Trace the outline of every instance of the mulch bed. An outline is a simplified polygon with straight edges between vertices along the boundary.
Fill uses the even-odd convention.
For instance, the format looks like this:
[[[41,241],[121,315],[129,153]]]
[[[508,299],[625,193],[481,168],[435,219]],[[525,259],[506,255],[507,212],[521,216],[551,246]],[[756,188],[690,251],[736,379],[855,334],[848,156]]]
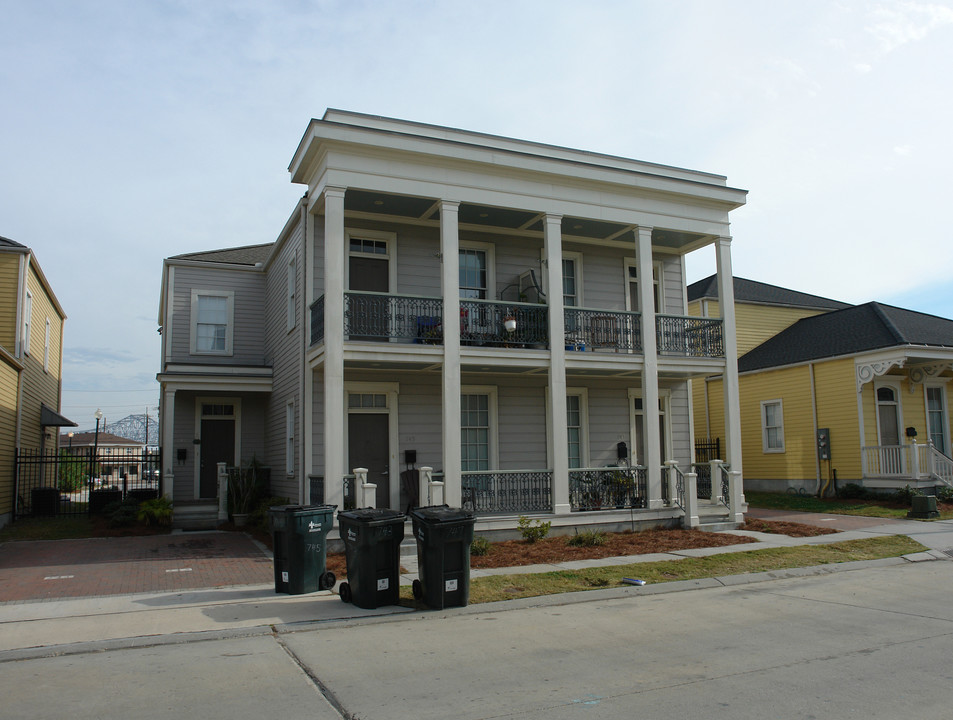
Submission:
[[[816,526],[799,523],[782,521],[771,521],[759,519],[746,519],[745,524],[739,529],[766,533],[781,534],[793,537],[811,537],[836,533],[840,531],[833,528]]]

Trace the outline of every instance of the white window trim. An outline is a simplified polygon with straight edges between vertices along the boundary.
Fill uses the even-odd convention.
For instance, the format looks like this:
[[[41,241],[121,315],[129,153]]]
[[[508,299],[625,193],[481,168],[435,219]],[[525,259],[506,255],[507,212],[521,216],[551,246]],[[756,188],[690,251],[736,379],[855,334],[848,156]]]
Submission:
[[[23,355],[30,355],[30,341],[32,321],[32,313],[33,297],[31,292],[27,289],[25,296],[23,324]]]
[[[45,325],[44,348],[43,369],[44,373],[49,373],[50,341],[51,341],[51,322],[49,318],[46,318]]]
[[[878,390],[884,386],[893,390],[896,400],[898,432],[898,441],[901,447],[904,443],[904,416],[902,404],[901,381],[899,380],[878,380],[873,383],[873,397],[877,438],[877,446],[884,447],[881,437],[880,406],[880,402],[878,398]]]
[[[784,454],[786,445],[785,440],[784,422],[783,401],[781,398],[761,401],[760,406],[760,414],[762,433],[762,445],[763,453],[768,454]],[[768,444],[768,427],[766,421],[766,415],[765,408],[769,405],[778,405],[780,412],[780,425],[776,426],[780,429],[780,448],[771,448]]]
[[[467,385],[461,387],[460,395],[488,395],[488,401],[489,426],[488,435],[488,441],[490,446],[488,450],[489,471],[499,469],[498,400],[498,386],[485,386]]]
[[[661,459],[663,465],[666,460],[673,459],[673,441],[671,403],[671,388],[659,388],[659,396],[660,412],[663,416],[665,429],[664,438],[665,443],[664,455]],[[628,404],[630,420],[629,447],[629,462],[634,465],[633,458],[637,448],[636,427],[635,417],[645,414],[645,408],[638,412],[634,406],[634,398],[643,399],[641,388],[628,388]],[[647,431],[647,424],[642,425]],[[640,461],[639,466],[644,466]]]
[[[296,306],[297,291],[296,286],[296,260],[293,255],[287,266],[287,288],[286,293],[287,315],[287,331],[290,332],[295,328],[297,319]]]
[[[295,475],[295,404],[293,400],[286,403],[286,431],[285,435],[286,455],[286,473],[289,477]]]
[[[653,260],[653,287],[656,282],[655,274],[657,279],[659,298],[659,308],[656,314],[666,314],[666,302],[664,282],[664,261],[660,260]],[[631,312],[641,312],[641,309],[636,309],[631,307],[631,299],[629,289],[630,280],[629,273],[630,267],[635,268],[638,276],[638,263],[636,258],[632,257],[625,257],[623,264],[624,292],[625,306],[626,311]]]
[[[949,411],[946,387],[949,380],[945,380],[924,382],[923,387],[923,395],[926,433],[928,442],[931,438],[930,427],[928,393],[928,389],[935,388],[939,388],[941,392],[943,432],[948,446],[946,449],[949,453],[953,444],[953,440],[950,436],[949,417]]]
[[[486,252],[487,272],[487,300],[493,301],[498,300],[496,290],[496,277],[495,244],[483,242],[459,240],[458,245],[458,250],[480,250]],[[459,254],[458,252],[457,265],[458,269],[457,272],[459,277]]]
[[[583,254],[579,252],[564,252],[562,254],[562,260],[571,260],[575,263],[576,283],[576,302],[575,307],[585,307],[583,273]]]
[[[345,246],[348,258],[353,257],[364,257],[380,259],[386,259],[388,263],[388,293],[395,293],[398,287],[397,264],[397,233],[391,232],[345,227]],[[384,241],[387,247],[387,254],[371,254],[360,252],[355,252],[350,249],[352,237],[356,239],[364,239]],[[345,261],[345,288],[350,288],[350,263]]]
[[[190,355],[233,356],[234,316],[234,291],[192,289],[191,294],[190,319]],[[225,351],[206,350],[200,351],[197,348],[198,300],[199,296],[208,297],[226,297],[226,328]]]

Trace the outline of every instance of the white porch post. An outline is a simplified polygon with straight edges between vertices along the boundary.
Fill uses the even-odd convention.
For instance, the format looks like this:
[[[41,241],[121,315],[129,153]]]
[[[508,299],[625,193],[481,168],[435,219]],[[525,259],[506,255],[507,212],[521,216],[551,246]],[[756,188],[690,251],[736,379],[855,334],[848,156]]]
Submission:
[[[458,218],[459,202],[440,201],[440,249],[442,260],[443,340],[444,354],[442,380],[442,436],[444,480],[447,505],[458,507],[462,504],[461,476],[462,454],[460,429],[461,407],[460,314],[459,283],[459,247]]]
[[[658,359],[654,297],[652,244],[652,228],[639,226],[636,231],[638,287],[641,316],[643,355],[642,397],[644,418],[648,505],[649,510],[663,507],[662,484],[659,414]]]
[[[717,282],[723,325],[723,338],[726,361],[724,380],[724,399],[726,446],[726,459],[732,472],[738,472],[741,479],[742,465],[739,384],[737,361],[738,355],[737,347],[733,282],[730,247],[731,237],[720,237],[716,242]]]
[[[227,499],[229,490],[227,468],[227,463],[221,462],[216,465],[218,496],[218,520],[222,522],[228,519],[228,504]]]
[[[324,401],[324,469],[325,503],[343,507],[343,477],[345,473],[345,427],[343,346],[344,326],[344,283],[345,273],[344,188],[329,187],[324,190],[325,200],[325,308]]]
[[[699,511],[699,505],[697,495],[697,474],[693,472],[684,473],[685,485],[685,515],[683,519],[683,526],[690,529],[700,526]]]
[[[175,391],[165,387],[162,402],[161,418],[162,426],[162,462],[163,474],[162,481],[163,495],[170,503],[174,501],[174,447],[173,435],[175,412]]]
[[[548,387],[551,436],[549,440],[553,458],[552,497],[555,514],[570,514],[567,413],[566,396],[567,386],[565,368],[565,333],[562,268],[561,227],[562,215],[547,214],[544,221],[544,240],[547,268],[548,306],[548,324],[550,348],[550,374]]]

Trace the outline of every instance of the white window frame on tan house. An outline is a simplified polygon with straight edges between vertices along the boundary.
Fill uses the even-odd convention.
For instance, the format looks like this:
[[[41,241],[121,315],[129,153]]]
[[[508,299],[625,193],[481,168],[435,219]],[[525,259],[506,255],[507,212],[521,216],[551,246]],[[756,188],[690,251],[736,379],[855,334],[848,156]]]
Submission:
[[[785,452],[784,424],[783,400],[779,398],[768,400],[760,402],[760,411],[762,431],[762,437],[763,453],[768,454],[779,454]],[[779,423],[769,425],[768,421],[767,410],[768,406],[772,407],[777,406]],[[772,443],[769,431],[776,430],[779,442]]]
[[[192,289],[191,294],[190,320],[191,324],[190,333],[190,354],[197,355],[214,355],[229,356],[233,355],[234,315],[234,291]],[[206,297],[224,298],[226,302],[225,307],[225,332],[223,349],[199,349],[199,334],[198,329],[200,324],[220,325],[221,323],[199,323],[200,299]]]

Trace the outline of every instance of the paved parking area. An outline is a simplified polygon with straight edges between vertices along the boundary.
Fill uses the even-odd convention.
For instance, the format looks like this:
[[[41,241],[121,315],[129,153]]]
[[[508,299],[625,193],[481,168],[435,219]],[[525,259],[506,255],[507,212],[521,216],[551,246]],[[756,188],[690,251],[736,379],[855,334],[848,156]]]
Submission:
[[[269,583],[274,581],[272,560],[267,550],[242,533],[221,532],[177,533],[155,536],[24,542],[11,542],[0,545],[0,602],[9,602],[104,596],[148,592],[171,592],[188,589]]]

